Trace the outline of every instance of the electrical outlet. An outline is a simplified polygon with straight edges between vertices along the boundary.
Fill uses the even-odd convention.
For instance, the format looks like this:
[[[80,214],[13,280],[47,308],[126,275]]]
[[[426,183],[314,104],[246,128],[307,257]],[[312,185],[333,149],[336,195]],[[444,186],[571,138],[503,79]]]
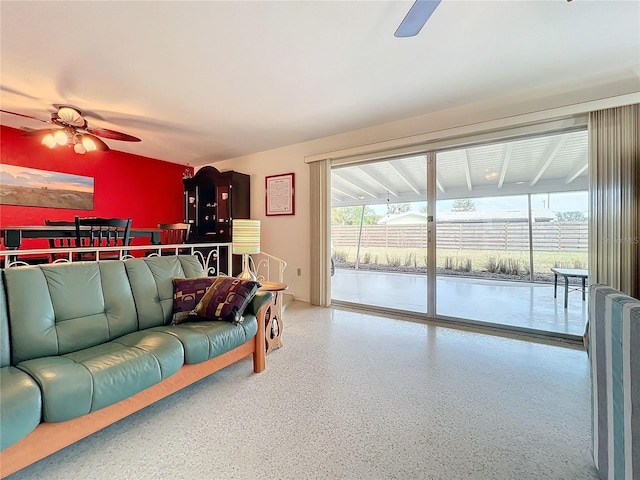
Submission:
[[[301,276],[301,268],[297,268],[297,276]]]

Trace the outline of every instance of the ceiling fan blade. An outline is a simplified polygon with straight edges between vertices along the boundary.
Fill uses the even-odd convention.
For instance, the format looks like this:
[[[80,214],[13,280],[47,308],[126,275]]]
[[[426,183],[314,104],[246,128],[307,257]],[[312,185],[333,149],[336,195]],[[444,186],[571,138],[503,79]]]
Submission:
[[[39,118],[28,115],[18,113],[5,110],[0,110],[0,112],[18,116],[22,117],[39,121],[45,123],[51,123],[50,121],[41,119]]]
[[[85,131],[94,135],[105,138],[124,141],[136,142],[140,142],[142,140],[134,136],[112,130],[108,129],[100,128],[84,128]]]
[[[426,23],[442,0],[416,0],[407,14],[394,34],[394,36],[400,38],[411,37],[417,35]]]
[[[20,96],[30,99],[35,100],[41,100],[38,98],[30,95],[10,87],[0,85],[0,90],[3,91]]]

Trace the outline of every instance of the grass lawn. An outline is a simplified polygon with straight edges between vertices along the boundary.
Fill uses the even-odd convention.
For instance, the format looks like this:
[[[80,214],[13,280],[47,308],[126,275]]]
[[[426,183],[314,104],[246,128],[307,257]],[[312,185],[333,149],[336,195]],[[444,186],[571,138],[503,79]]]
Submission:
[[[437,251],[436,266],[445,269],[485,272],[493,272],[500,260],[513,269],[518,269],[523,273],[529,273],[529,251],[468,250],[440,249]],[[360,264],[363,269],[369,264],[388,265],[392,266],[422,268],[426,267],[427,249],[394,247],[362,247],[360,251]],[[587,252],[554,252],[534,251],[534,273],[550,274],[551,267],[578,268],[587,269]],[[356,247],[346,247],[342,246],[333,250],[333,257],[339,262],[355,263]]]

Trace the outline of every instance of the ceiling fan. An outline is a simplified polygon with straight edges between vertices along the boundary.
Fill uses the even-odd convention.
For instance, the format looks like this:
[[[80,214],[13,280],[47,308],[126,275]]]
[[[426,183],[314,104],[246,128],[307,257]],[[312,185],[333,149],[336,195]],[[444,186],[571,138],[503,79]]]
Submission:
[[[395,37],[403,38],[417,35],[441,2],[441,0],[416,0],[394,34]]]
[[[42,137],[42,143],[50,148],[65,145],[73,148],[76,153],[83,154],[92,151],[109,151],[109,146],[98,137],[116,140],[134,142],[141,142],[139,138],[110,129],[89,127],[87,122],[79,108],[71,105],[53,105],[57,108],[57,112],[52,112],[50,121],[31,116],[1,109],[0,112],[48,123],[61,128],[48,128],[25,131],[22,136]]]

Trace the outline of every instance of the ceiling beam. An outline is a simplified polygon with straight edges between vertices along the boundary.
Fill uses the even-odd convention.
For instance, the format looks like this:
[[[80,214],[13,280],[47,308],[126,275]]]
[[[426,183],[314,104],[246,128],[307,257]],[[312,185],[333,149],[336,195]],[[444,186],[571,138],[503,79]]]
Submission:
[[[416,194],[420,195],[420,191],[406,178],[394,164],[392,160],[387,163],[396,171],[399,176]]]
[[[470,172],[469,163],[466,149],[463,149],[461,153],[462,153],[463,165],[468,191],[472,191],[472,186]]]
[[[506,175],[512,152],[513,147],[513,143],[508,143],[506,148],[505,155],[503,162],[500,178],[498,184],[498,189],[502,188]]]
[[[332,172],[332,174],[349,185],[357,189],[374,198],[377,198],[377,196],[373,194],[362,188],[356,184],[348,180],[341,176],[336,172]]]
[[[547,159],[542,165],[534,178],[530,183],[529,186],[534,186],[538,181],[553,161],[564,144],[566,140],[566,135],[562,135],[558,140],[553,150]]]
[[[358,166],[359,170],[363,173],[373,181],[383,188],[389,193],[395,196],[396,198],[399,195],[392,190],[386,185],[382,183],[373,176],[368,172],[362,166]]]
[[[564,182],[566,184],[570,184],[588,168],[588,163],[586,160],[584,163],[579,165],[571,172],[565,177]]]

